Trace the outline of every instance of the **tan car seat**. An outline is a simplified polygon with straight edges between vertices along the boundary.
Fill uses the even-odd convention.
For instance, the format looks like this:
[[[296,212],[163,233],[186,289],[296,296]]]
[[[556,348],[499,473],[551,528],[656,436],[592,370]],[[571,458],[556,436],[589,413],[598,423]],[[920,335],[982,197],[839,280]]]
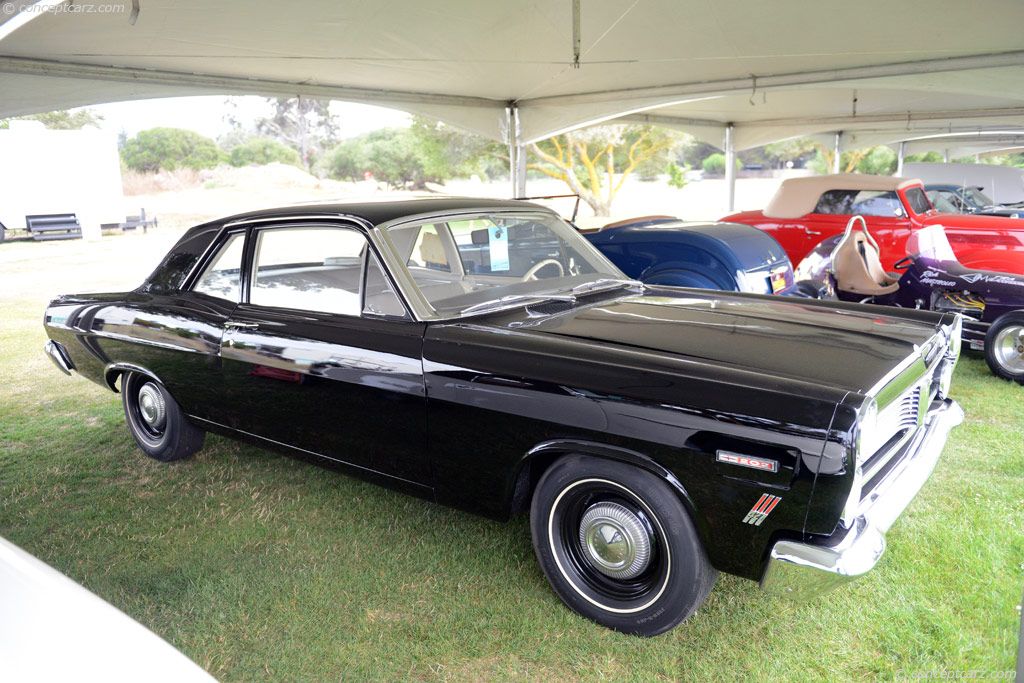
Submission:
[[[833,256],[833,271],[838,289],[866,296],[876,296],[893,293],[898,290],[898,279],[887,274],[881,265],[877,249],[861,231],[853,231]]]
[[[430,232],[425,232],[419,249],[420,253],[421,261],[429,267],[445,270],[449,270],[448,260],[446,255],[445,250],[440,238],[436,233]]]

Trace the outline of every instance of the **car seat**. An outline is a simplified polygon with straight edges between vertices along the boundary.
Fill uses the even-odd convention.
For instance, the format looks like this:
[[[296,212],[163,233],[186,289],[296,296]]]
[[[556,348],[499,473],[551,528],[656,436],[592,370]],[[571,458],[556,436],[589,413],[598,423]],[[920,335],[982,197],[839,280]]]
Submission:
[[[856,216],[851,219],[847,227],[847,232],[832,255],[832,271],[838,290],[865,296],[878,296],[893,293],[899,289],[898,278],[888,274],[882,268],[876,244],[863,230],[853,230],[852,225],[855,220],[863,221],[862,217]]]

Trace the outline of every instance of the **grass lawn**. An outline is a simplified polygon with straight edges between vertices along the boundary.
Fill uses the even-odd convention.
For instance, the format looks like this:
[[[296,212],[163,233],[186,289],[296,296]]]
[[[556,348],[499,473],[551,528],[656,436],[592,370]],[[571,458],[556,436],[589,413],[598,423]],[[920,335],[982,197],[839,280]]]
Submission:
[[[865,579],[805,605],[767,596],[753,583],[723,574],[707,602],[692,619],[666,635],[645,640],[614,633],[577,617],[559,603],[535,562],[526,518],[496,523],[381,489],[282,456],[214,436],[192,460],[167,465],[148,460],[137,449],[124,423],[119,397],[78,376],[64,377],[43,354],[42,312],[48,298],[59,293],[134,287],[162,256],[177,234],[162,228],[147,235],[112,237],[97,243],[3,244],[0,252],[0,533],[144,623],[222,681],[474,680],[894,680],[898,670],[1014,669],[1024,577],[1024,388],[993,378],[981,358],[966,356],[957,369],[953,392],[968,416],[954,432],[932,479],[888,535],[888,549],[879,567]]]

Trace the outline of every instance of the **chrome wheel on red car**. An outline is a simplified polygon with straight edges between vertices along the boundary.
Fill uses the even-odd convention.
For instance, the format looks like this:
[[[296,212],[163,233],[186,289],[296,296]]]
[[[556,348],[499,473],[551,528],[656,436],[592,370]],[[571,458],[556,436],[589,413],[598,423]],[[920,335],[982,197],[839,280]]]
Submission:
[[[574,454],[561,459],[548,469],[536,488],[530,515],[535,550],[542,568],[557,594],[570,608],[585,617],[612,629],[643,636],[653,636],[668,630],[692,614],[707,597],[718,573],[711,567],[686,509],[670,487],[652,474],[624,463]]]

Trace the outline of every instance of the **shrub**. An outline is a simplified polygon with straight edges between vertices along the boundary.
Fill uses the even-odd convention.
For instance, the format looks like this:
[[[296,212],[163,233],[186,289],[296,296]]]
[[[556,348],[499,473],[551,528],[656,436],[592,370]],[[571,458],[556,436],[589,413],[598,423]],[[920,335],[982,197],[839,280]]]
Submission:
[[[714,153],[707,157],[702,164],[703,169],[707,175],[722,176],[725,174],[725,156],[721,153]],[[742,165],[738,158],[735,163],[738,171]]]
[[[253,137],[243,143],[232,148],[230,152],[230,164],[237,167],[255,164],[264,165],[274,162],[278,162],[302,168],[303,164],[298,151],[276,140],[263,137]]]
[[[667,182],[669,186],[680,190],[688,184],[685,172],[689,169],[685,166],[680,167],[680,165],[673,162],[669,162],[666,168],[669,178]]]
[[[128,168],[138,171],[172,170],[181,167],[197,169],[214,167],[226,159],[226,154],[218,149],[214,141],[193,131],[182,129],[159,127],[139,132],[136,136],[127,141],[121,151],[121,157]]]

